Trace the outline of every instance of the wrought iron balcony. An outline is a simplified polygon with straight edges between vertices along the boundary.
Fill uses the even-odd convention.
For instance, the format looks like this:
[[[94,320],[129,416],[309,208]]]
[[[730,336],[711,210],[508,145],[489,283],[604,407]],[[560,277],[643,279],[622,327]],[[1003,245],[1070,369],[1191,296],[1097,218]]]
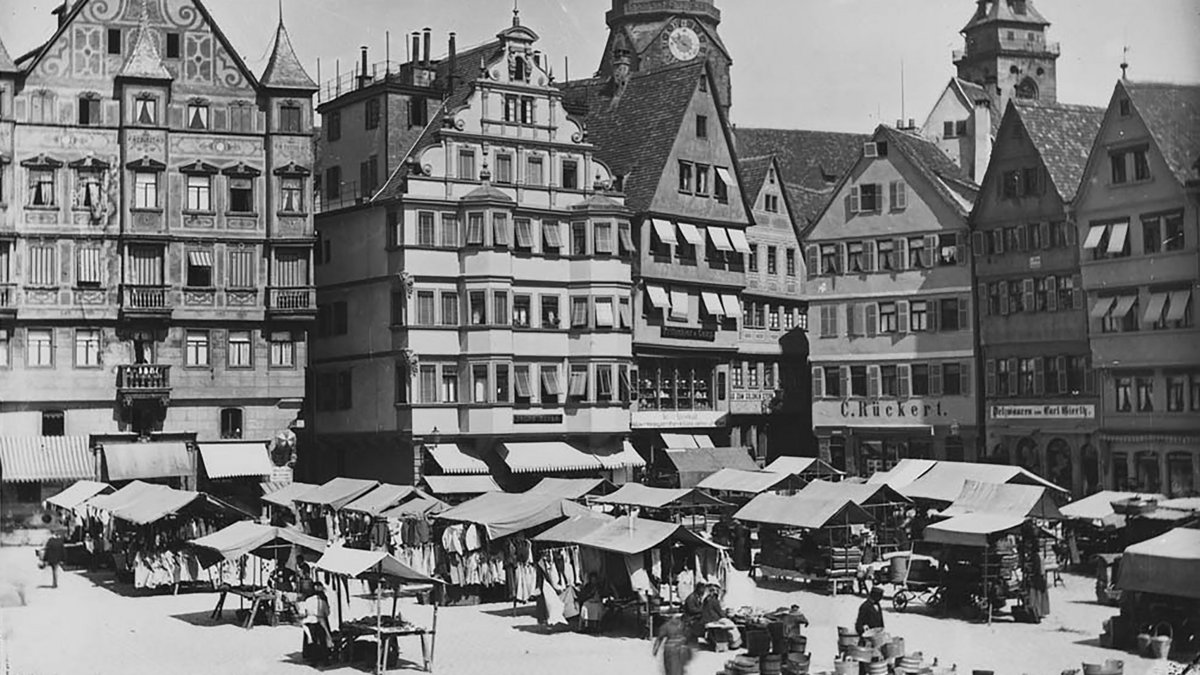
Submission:
[[[156,399],[165,404],[169,399],[171,387],[170,382],[170,366],[155,364],[133,364],[118,366],[118,376],[117,389],[123,403],[127,406],[136,400]]]
[[[124,285],[122,295],[122,313],[146,316],[170,316],[172,309],[169,298],[169,288],[165,286]]]
[[[268,290],[268,312],[277,318],[286,318],[311,319],[315,317],[317,312],[315,287],[273,287]]]

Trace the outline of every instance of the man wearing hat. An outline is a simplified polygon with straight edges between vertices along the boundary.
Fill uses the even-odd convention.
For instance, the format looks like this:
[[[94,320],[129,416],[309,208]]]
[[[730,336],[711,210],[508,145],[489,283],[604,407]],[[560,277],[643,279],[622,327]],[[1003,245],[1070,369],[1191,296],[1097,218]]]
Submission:
[[[876,586],[871,589],[868,599],[862,603],[859,609],[855,627],[856,632],[861,635],[872,628],[884,628],[884,622],[882,606],[883,592],[882,587]]]

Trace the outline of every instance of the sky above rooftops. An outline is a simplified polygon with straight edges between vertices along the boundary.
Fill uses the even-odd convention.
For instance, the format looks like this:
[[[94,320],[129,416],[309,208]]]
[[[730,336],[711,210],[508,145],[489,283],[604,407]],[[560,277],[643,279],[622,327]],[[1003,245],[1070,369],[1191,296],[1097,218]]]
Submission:
[[[815,129],[868,133],[879,123],[892,124],[903,116],[921,123],[954,70],[950,51],[962,48],[960,30],[972,16],[973,0],[803,0],[717,0],[723,12],[722,36],[734,56],[732,121],[742,126]],[[1047,40],[1063,45],[1058,74],[1060,102],[1105,105],[1119,76],[1123,46],[1129,46],[1130,78],[1200,83],[1200,5],[1193,0],[1036,0],[1037,9],[1052,23]],[[358,60],[358,46],[369,46],[371,63],[385,59],[386,30],[391,32],[391,60],[405,61],[405,36],[415,30],[432,27],[435,57],[445,52],[448,31],[457,31],[460,49],[484,42],[511,23],[511,4],[506,0],[283,0],[285,17],[297,55],[315,80],[332,80],[338,67],[346,75]],[[604,18],[609,0],[520,0],[522,22],[542,35],[541,49],[548,54],[560,81],[567,75],[563,57],[570,58],[570,78],[589,77],[597,68],[607,35]],[[269,56],[278,10],[278,0],[205,0],[216,20],[255,73],[260,75]],[[37,46],[53,32],[55,0],[0,0],[0,37],[14,58]],[[904,63],[905,101],[901,108],[901,59]]]

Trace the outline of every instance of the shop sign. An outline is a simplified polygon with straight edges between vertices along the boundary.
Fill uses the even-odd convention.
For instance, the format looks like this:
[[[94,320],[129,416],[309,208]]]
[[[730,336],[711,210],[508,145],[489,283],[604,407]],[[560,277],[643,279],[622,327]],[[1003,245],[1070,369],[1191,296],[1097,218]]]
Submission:
[[[665,339],[692,340],[697,341],[714,342],[716,337],[716,331],[711,329],[668,326],[663,326],[661,329],[661,337]]]
[[[646,429],[687,428],[706,428],[723,426],[727,414],[723,411],[636,411],[631,413],[631,428]]]
[[[997,405],[989,406],[989,418],[997,420],[1047,419],[1095,419],[1095,406],[1078,404],[1047,404],[1045,405]]]
[[[841,416],[847,418],[902,419],[914,418],[919,419],[940,418],[947,417],[948,413],[943,410],[942,401],[912,400],[889,401],[873,400],[862,401],[842,401],[841,406]]]
[[[563,415],[559,414],[516,414],[513,418],[513,424],[559,424],[563,422]]]

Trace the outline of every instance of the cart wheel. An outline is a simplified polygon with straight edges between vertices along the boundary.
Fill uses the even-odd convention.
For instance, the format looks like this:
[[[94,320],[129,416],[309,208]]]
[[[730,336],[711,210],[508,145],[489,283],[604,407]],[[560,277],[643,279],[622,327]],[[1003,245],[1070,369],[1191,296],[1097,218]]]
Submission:
[[[940,610],[944,600],[940,588],[939,588],[932,591],[928,597],[926,604],[928,607],[934,610]]]
[[[907,593],[901,590],[897,590],[893,596],[893,602],[894,608],[898,611],[904,611],[908,605],[909,601]]]

